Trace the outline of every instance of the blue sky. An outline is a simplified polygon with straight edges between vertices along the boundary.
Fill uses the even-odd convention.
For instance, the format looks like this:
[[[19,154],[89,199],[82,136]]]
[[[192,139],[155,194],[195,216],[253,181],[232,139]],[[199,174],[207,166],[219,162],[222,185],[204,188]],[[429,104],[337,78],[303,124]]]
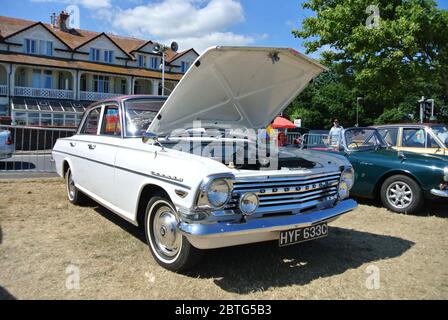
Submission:
[[[300,51],[304,51],[300,40],[293,37],[290,30],[294,27],[299,27],[301,20],[313,13],[301,8],[301,0],[283,0],[279,1],[267,0],[130,0],[126,1],[116,0],[2,0],[0,15],[10,16],[38,21],[49,22],[51,13],[61,11],[71,4],[77,5],[80,10],[80,25],[82,29],[111,32],[122,35],[127,35],[169,43],[172,39],[178,41],[182,49],[193,46],[200,51],[209,46],[215,44],[258,45],[292,47]],[[448,9],[448,0],[438,0],[439,7]]]

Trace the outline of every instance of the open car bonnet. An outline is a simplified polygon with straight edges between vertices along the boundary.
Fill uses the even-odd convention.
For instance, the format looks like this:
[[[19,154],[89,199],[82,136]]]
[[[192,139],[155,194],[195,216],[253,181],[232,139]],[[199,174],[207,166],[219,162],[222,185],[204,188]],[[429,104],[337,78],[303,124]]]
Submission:
[[[193,128],[193,121],[200,121],[202,127],[236,128],[240,127],[253,129],[264,128],[301,92],[305,89],[309,82],[326,69],[321,65],[292,49],[281,48],[233,47],[213,47],[208,49],[200,56],[183,77],[170,95],[149,127],[147,132],[153,132],[159,135],[166,135],[177,129]]]

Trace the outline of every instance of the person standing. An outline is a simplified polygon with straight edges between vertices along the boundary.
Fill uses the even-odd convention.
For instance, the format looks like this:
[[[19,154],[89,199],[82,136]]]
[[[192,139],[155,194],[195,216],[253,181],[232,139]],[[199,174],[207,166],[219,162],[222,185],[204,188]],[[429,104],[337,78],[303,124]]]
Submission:
[[[342,132],[343,128],[344,127],[340,126],[338,119],[334,119],[333,123],[333,127],[331,128],[329,133],[330,139],[330,145],[334,146],[338,146],[341,142],[342,138]]]

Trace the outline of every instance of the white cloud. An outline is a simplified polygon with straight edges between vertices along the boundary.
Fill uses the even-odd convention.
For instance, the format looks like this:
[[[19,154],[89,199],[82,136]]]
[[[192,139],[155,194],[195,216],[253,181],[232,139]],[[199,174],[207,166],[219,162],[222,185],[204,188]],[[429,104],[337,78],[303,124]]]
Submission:
[[[72,4],[82,6],[88,9],[92,9],[92,10],[96,9],[105,8],[110,8],[112,4],[112,0],[30,0],[33,2],[52,2],[57,3]]]
[[[118,33],[124,32],[137,37],[168,43],[172,40],[179,42],[181,49],[193,47],[199,52],[212,45],[244,45],[253,43],[255,39],[250,36],[234,33],[227,30],[231,27],[245,21],[244,11],[240,2],[236,0],[164,0],[124,10],[117,8],[109,21]]]
[[[189,48],[193,48],[200,53],[209,47],[217,45],[233,45],[238,46],[243,45],[247,45],[251,44],[255,42],[254,38],[249,36],[241,35],[230,32],[216,32],[197,37],[173,38],[161,40],[160,42],[168,44],[172,41],[178,41],[181,47],[181,50]]]

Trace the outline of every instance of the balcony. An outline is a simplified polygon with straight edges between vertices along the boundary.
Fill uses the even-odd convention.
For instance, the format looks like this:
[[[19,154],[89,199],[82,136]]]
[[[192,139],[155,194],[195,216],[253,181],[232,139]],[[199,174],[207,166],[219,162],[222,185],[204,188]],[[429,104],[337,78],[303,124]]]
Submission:
[[[0,96],[3,95],[7,95],[7,85],[0,85]]]
[[[43,88],[23,87],[17,87],[17,85],[14,89],[14,96],[27,97],[43,98],[58,99],[74,99],[74,93],[72,90],[50,89]]]
[[[82,101],[98,101],[115,97],[124,95],[121,93],[110,93],[98,92],[84,91],[80,91],[80,98],[78,98]]]

